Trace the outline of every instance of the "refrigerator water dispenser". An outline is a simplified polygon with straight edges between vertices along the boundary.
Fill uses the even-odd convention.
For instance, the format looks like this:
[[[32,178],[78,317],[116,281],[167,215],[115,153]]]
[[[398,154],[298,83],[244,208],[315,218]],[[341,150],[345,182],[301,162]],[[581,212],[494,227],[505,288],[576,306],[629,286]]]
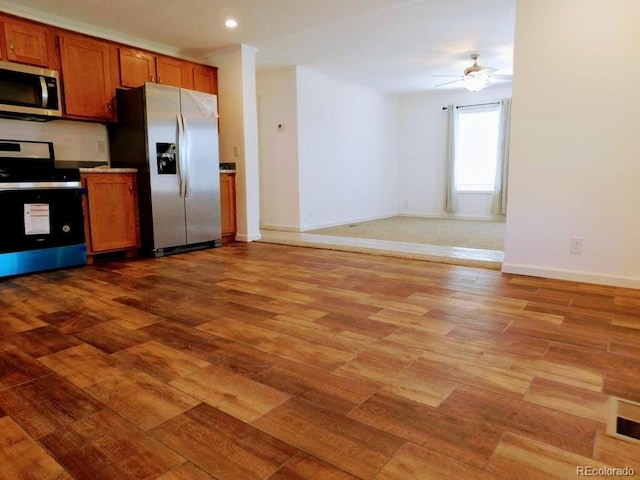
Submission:
[[[176,145],[173,143],[156,143],[156,153],[158,174],[167,174],[174,175],[177,173],[176,164]]]

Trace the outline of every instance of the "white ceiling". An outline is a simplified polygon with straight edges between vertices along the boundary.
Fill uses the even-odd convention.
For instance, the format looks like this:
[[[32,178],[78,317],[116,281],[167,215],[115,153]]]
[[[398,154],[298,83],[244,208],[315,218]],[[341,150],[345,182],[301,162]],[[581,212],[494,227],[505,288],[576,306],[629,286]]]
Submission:
[[[395,94],[423,93],[448,79],[430,77],[434,74],[460,74],[471,63],[470,54],[481,53],[480,64],[496,68],[498,73],[511,75],[513,68],[513,49],[515,0],[63,0],[21,0],[17,3],[0,0],[0,10],[113,39],[126,39],[136,44],[201,58],[208,52],[241,42],[258,48],[257,70],[293,65],[305,66],[333,76]],[[230,31],[222,25],[228,16],[237,19],[239,27]],[[442,88],[463,88],[458,84]]]

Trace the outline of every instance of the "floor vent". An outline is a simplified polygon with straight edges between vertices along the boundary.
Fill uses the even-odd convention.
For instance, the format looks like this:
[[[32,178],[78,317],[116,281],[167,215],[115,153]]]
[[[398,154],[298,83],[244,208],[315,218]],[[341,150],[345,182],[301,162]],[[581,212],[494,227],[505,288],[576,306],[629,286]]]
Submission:
[[[614,397],[610,397],[609,404],[609,416],[607,424],[607,434],[622,439],[640,443],[640,403],[621,399]]]

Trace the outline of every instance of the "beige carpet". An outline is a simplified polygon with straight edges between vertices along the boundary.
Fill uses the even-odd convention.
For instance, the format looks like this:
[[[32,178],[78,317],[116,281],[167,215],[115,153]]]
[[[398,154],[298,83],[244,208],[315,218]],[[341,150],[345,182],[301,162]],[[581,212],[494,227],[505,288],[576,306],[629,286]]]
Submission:
[[[494,221],[441,219],[410,217],[391,217],[383,219],[307,231],[304,233],[334,236],[372,239],[469,248],[495,250],[504,251],[505,222]]]

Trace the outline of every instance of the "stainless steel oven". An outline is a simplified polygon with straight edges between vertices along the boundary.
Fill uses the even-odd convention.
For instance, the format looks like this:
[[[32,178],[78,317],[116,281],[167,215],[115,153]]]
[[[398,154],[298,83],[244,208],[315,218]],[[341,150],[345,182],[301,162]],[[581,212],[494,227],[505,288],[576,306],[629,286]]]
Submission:
[[[0,215],[3,225],[0,237],[0,277],[86,264],[86,250],[82,206],[82,191],[78,169],[55,169],[53,146],[50,142],[36,142],[0,140]]]

